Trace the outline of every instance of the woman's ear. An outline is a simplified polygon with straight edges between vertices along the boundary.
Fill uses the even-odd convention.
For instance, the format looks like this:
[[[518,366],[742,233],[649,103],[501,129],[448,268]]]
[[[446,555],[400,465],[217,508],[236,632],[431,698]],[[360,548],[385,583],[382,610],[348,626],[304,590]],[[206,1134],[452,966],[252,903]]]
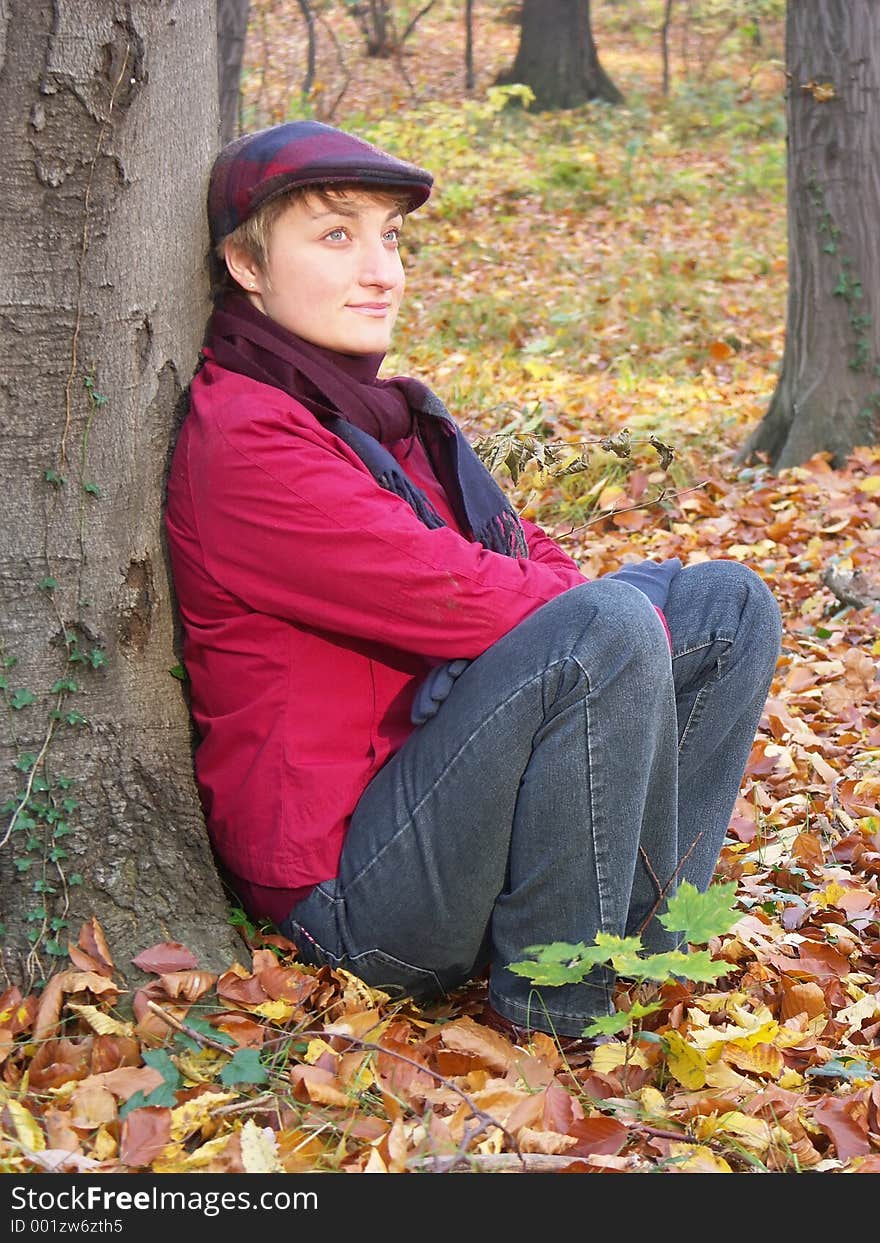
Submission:
[[[224,251],[224,255],[227,269],[232,277],[241,287],[245,292],[252,293],[257,291],[260,286],[263,274],[259,265],[251,253],[242,246],[227,240]]]

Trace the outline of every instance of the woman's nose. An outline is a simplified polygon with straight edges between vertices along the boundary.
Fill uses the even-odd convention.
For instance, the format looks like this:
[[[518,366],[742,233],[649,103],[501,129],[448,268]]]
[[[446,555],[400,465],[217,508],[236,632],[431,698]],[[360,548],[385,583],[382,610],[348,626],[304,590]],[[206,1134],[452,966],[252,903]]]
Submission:
[[[398,284],[402,277],[402,267],[398,251],[394,249],[390,249],[383,239],[377,244],[366,247],[362,253],[362,261],[359,280],[361,284],[389,289]]]

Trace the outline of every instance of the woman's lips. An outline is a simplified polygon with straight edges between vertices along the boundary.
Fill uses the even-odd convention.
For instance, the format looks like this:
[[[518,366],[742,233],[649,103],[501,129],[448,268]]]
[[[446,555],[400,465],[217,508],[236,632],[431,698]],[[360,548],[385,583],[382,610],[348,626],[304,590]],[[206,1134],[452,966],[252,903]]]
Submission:
[[[348,308],[355,312],[369,317],[382,318],[386,316],[390,309],[390,303],[366,303],[364,304],[348,304]]]

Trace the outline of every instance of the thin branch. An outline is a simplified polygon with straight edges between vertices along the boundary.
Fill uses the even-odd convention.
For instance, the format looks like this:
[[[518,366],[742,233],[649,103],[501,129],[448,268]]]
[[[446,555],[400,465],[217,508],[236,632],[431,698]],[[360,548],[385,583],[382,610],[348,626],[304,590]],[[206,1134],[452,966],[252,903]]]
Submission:
[[[401,48],[414,30],[419,21],[429,12],[436,2],[436,0],[428,0],[421,10],[418,11],[409,22],[404,30],[399,42]]]
[[[319,1038],[325,1040],[330,1037],[346,1041],[364,1051],[384,1054],[427,1074],[461,1098],[480,1125],[471,1131],[465,1131],[461,1147],[454,1156],[453,1165],[467,1158],[466,1146],[479,1134],[491,1127],[496,1127],[504,1136],[517,1156],[522,1160],[516,1139],[505,1126],[490,1114],[480,1108],[472,1098],[447,1077],[414,1059],[376,1043],[343,1033],[329,1032],[325,1029],[307,1029],[285,1034],[263,1044],[264,1048],[290,1040],[294,1035],[298,1038]]]
[[[301,94],[304,100],[309,97],[314,82],[316,62],[315,18],[309,0],[297,0],[307,27],[307,67],[306,74],[301,87]]]
[[[656,497],[632,506],[617,508],[612,508],[601,513],[587,522],[575,527],[560,535],[554,536],[558,540],[565,539],[578,532],[606,519],[621,513],[631,512],[658,504],[666,499],[673,499],[707,487],[710,480],[706,480],[701,483],[690,488],[672,492],[664,488]]]
[[[340,43],[332,27],[322,14],[318,14],[319,20],[327,32],[336,49],[337,57],[344,81],[341,89],[325,115],[327,121],[332,120],[336,110],[348,89],[350,82],[350,76]]]
[[[231,1050],[229,1046],[206,1036],[169,1013],[151,999],[147,999],[146,1004],[149,1010],[163,1020],[167,1025],[184,1034],[204,1047],[209,1047],[231,1056]]]

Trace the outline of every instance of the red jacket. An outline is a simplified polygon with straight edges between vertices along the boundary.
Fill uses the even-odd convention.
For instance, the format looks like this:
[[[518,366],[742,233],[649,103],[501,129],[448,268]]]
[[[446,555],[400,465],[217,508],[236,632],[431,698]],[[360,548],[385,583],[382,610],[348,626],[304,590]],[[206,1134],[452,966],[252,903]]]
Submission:
[[[260,885],[291,889],[334,877],[349,818],[368,782],[414,730],[409,715],[416,689],[433,665],[451,658],[474,658],[549,599],[585,580],[572,560],[539,527],[523,522],[531,558],[518,560],[492,552],[460,532],[417,436],[393,448],[409,477],[425,490],[449,526],[427,529],[406,502],[379,486],[360,459],[300,404],[281,390],[228,371],[208,360],[191,383],[191,405],[176,446],[169,479],[166,523],[175,589],[184,630],[184,661],[189,677],[192,711],[200,738],[195,758],[196,776],[213,845],[230,872]]]

